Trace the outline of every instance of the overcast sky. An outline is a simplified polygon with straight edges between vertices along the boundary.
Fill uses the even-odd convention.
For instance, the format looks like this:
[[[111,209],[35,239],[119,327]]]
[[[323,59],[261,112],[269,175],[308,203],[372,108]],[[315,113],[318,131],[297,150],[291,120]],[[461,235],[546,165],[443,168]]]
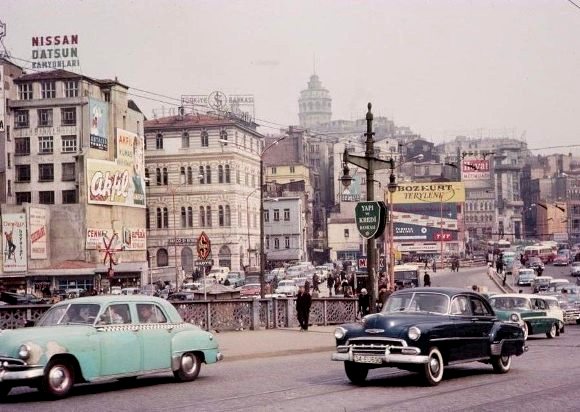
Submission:
[[[435,142],[460,134],[473,136],[505,133],[517,137],[524,135],[530,148],[580,144],[580,11],[567,0],[469,1],[271,1],[153,1],[1,0],[0,19],[8,26],[4,43],[13,56],[30,60],[32,36],[79,34],[79,55],[83,73],[94,78],[117,78],[129,86],[178,98],[181,94],[207,94],[215,89],[230,94],[255,94],[257,118],[283,125],[298,124],[298,98],[313,71],[314,55],[317,73],[332,97],[333,119],[353,119],[365,116],[367,102],[372,102],[375,115],[384,115]],[[149,118],[154,107],[162,107],[162,103],[134,98]],[[273,134],[275,129],[262,129]]]

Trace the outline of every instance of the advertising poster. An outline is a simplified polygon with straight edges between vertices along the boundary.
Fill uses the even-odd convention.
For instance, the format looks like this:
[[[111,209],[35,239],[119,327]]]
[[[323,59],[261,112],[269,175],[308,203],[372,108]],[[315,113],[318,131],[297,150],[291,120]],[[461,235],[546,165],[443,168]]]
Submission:
[[[3,240],[3,268],[4,272],[21,272],[27,270],[27,248],[26,225],[26,217],[24,213],[16,213],[12,214],[6,214],[2,215]]]
[[[89,98],[89,109],[90,131],[90,148],[106,151],[108,150],[108,119],[109,115],[107,102],[102,101],[91,98]]]
[[[3,132],[5,129],[5,111],[6,113],[5,107],[6,101],[5,97],[4,84],[4,70],[3,66],[0,66],[0,132]]]
[[[90,250],[96,250],[100,248],[104,248],[103,238],[105,237],[110,240],[114,233],[112,229],[107,229],[87,228],[85,249]]]
[[[133,193],[133,198],[137,204],[145,205],[145,191],[144,158],[144,142],[143,138],[134,133],[121,129],[117,129],[117,165],[124,167],[131,170],[131,182]]]
[[[88,199],[88,204],[94,204],[145,208],[145,196],[143,190],[143,177],[137,175],[133,166],[122,166],[115,162],[93,159],[88,159],[86,172],[88,188],[87,187]]]
[[[354,175],[350,185],[344,188],[341,195],[341,202],[359,202],[361,199],[361,177],[358,175]]]
[[[397,189],[393,194],[393,204],[419,203],[452,203],[460,203],[465,202],[465,188],[463,182],[434,182],[432,183],[402,183],[397,185]],[[386,195],[386,200],[388,200],[388,195]]]
[[[41,208],[31,207],[29,209],[29,221],[30,243],[30,259],[48,259],[47,242],[47,227],[46,210]]]
[[[57,35],[43,35],[33,36],[31,40],[32,47],[31,62],[33,70],[46,69],[64,69],[71,71],[80,72],[80,63],[78,57],[78,50],[79,38],[78,34],[61,34]]]
[[[462,180],[488,180],[491,178],[490,167],[490,161],[486,159],[467,159],[467,158],[462,161]]]
[[[146,228],[123,228],[123,245],[126,250],[146,250]]]

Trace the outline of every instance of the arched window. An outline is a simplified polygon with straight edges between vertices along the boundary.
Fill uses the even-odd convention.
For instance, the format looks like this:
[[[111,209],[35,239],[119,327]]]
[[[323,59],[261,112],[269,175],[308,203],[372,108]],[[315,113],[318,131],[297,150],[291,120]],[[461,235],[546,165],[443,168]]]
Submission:
[[[218,182],[220,183],[224,183],[224,174],[223,167],[222,165],[218,165]]]
[[[221,205],[219,205],[218,208],[218,225],[221,227],[223,227],[225,222],[224,213],[224,207]]]
[[[156,149],[161,150],[159,149],[163,149],[163,135],[160,133],[159,132],[156,136]]]
[[[168,185],[168,172],[167,168],[163,168],[162,171],[162,175],[163,185]]]
[[[182,135],[182,148],[189,148],[190,146],[189,133],[187,132],[183,132]]]
[[[186,176],[185,167],[181,167],[180,170],[180,182],[186,182]]]
[[[193,174],[192,169],[191,167],[187,167],[187,184],[189,184],[189,185],[193,184]]]
[[[160,229],[163,227],[163,219],[162,212],[161,208],[157,208],[156,211],[156,226],[159,230]]]
[[[193,228],[193,209],[190,205],[187,209],[187,226],[191,228],[192,226]]]
[[[201,227],[205,227],[206,225],[206,219],[205,210],[204,206],[200,206],[199,209],[199,226]]]
[[[193,253],[191,249],[191,248],[186,246],[182,248],[181,255],[181,265],[183,269],[186,273],[192,273],[194,268],[194,264]]]
[[[201,146],[204,147],[208,147],[209,145],[209,135],[206,129],[202,129],[201,134]]]
[[[241,177],[239,169],[237,169],[236,172],[236,183],[239,184],[241,183]]]
[[[186,221],[187,217],[186,213],[186,209],[185,207],[181,207],[181,226],[182,228],[186,227]]]
[[[156,256],[157,266],[160,267],[168,266],[168,254],[166,249],[159,249],[157,252]]]
[[[161,169],[160,168],[156,168],[156,183],[157,185],[161,185],[162,183]]]
[[[220,138],[221,142],[219,142],[225,146],[227,146],[228,134],[226,129],[221,129],[220,132]]]
[[[277,238],[274,238],[274,249],[279,249],[280,247],[280,245],[279,238],[275,237]]]
[[[146,229],[150,229],[150,209],[148,208],[146,208]]]
[[[225,183],[231,183],[230,170],[230,168],[229,164],[226,164],[225,167]]]
[[[225,226],[231,226],[231,210],[229,205],[226,205],[225,208]]]
[[[199,180],[200,184],[204,184],[205,182],[205,170],[203,166],[199,166]]]
[[[150,176],[149,169],[147,168],[145,168],[145,185],[148,187],[150,183]]]
[[[169,226],[168,221],[169,223],[169,216],[167,207],[164,207],[163,210],[163,226],[164,228],[168,228]]]
[[[211,184],[211,169],[210,165],[207,165],[206,167],[205,180],[207,184]]]
[[[206,209],[206,221],[207,227],[212,227],[212,213],[211,206],[207,206]]]

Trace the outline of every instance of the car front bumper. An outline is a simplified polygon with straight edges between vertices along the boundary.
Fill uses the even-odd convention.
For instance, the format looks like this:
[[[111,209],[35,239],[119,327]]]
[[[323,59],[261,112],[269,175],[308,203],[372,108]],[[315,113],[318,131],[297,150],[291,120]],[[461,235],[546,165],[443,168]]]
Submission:
[[[419,354],[421,353],[420,348],[405,346],[398,346],[386,347],[383,353],[377,354],[354,353],[352,346],[338,346],[336,352],[331,355],[331,360],[336,361],[347,361],[359,363],[383,365],[386,364],[424,364],[428,363],[428,356]]]
[[[19,359],[4,357],[0,357],[0,382],[9,382],[33,380],[42,377],[44,374],[44,365],[29,365]]]

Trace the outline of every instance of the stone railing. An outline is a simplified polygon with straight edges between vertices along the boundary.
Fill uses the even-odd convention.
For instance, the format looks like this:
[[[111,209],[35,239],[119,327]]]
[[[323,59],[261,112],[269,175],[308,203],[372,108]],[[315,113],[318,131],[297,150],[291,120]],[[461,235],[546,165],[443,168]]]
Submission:
[[[295,299],[234,299],[226,300],[175,302],[174,305],[185,321],[195,324],[206,330],[245,330],[249,329],[294,327],[298,325],[295,307]],[[312,302],[310,314],[310,323],[316,325],[329,325],[356,321],[357,303],[355,299],[349,298],[314,298]],[[0,329],[11,329],[23,327],[27,320],[37,321],[51,305],[5,305],[0,307]]]

